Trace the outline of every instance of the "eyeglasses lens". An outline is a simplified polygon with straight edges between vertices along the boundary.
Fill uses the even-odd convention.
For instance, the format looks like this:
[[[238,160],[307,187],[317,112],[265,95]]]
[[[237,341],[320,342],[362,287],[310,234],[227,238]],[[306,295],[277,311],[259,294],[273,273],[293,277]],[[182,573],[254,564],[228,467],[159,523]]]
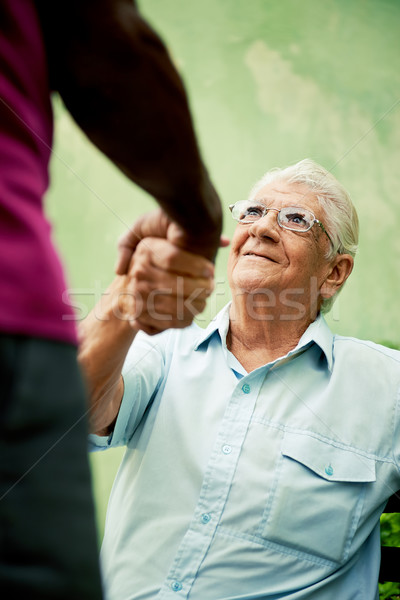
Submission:
[[[243,201],[239,201],[233,206],[232,210],[232,214],[233,218],[239,221],[244,223],[248,223],[256,221],[260,218],[265,214],[265,206],[259,203],[253,202]]]
[[[302,231],[306,231],[310,229],[314,220],[314,216],[309,210],[296,207],[283,207],[278,216],[279,223],[284,227],[293,230]]]
[[[285,228],[297,231],[306,231],[310,229],[314,220],[314,216],[309,210],[298,207],[283,207],[278,213],[278,221],[281,226]],[[266,205],[252,201],[238,201],[232,208],[232,217],[238,221],[244,223],[248,223],[255,222],[266,214]]]

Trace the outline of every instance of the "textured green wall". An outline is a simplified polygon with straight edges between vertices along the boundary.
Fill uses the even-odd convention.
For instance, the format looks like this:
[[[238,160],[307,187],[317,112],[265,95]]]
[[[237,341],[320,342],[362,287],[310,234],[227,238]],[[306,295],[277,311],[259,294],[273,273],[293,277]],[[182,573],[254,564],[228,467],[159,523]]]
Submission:
[[[141,10],[164,38],[185,81],[200,142],[207,165],[226,205],[244,197],[255,180],[272,166],[283,166],[309,156],[333,171],[349,190],[358,209],[361,223],[360,249],[355,269],[329,320],[337,332],[400,343],[398,311],[400,253],[399,216],[400,167],[400,2],[396,0],[204,0],[142,0]],[[60,104],[56,102],[55,148],[52,164],[52,186],[48,196],[48,206],[76,302],[92,307],[95,296],[112,278],[116,239],[141,211],[153,208],[154,202],[129,182],[88,143]],[[218,257],[217,292],[202,323],[229,298],[224,284],[227,250]],[[234,227],[226,210],[225,230],[229,235]]]
[[[305,157],[311,157],[330,169],[349,190],[359,213],[361,225],[360,249],[355,269],[329,319],[334,331],[399,345],[400,335],[398,310],[400,293],[400,223],[399,204],[400,182],[400,2],[396,0],[203,0],[143,0],[140,4],[143,12],[165,40],[185,81],[203,154],[225,205],[245,197],[252,184],[269,168],[293,163]],[[55,148],[52,163],[52,186],[48,196],[48,209],[75,299],[82,303],[81,315],[91,307],[96,297],[112,278],[117,238],[139,213],[154,207],[154,202],[129,182],[92,147],[72,122],[60,102],[56,100]],[[228,299],[225,277],[227,249],[219,253],[217,265],[217,294],[212,298],[202,324]],[[97,495],[102,495],[100,513],[104,507],[109,481],[96,479]],[[225,233],[232,234],[233,226],[226,208]]]

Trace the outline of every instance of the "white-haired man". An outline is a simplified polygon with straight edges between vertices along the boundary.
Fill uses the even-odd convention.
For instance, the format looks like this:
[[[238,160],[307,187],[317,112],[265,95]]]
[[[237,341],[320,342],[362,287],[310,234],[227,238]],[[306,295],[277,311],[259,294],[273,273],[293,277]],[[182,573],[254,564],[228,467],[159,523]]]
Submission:
[[[195,310],[201,310],[211,289],[208,276],[213,266],[200,256],[189,270],[187,254],[172,246],[167,238],[143,239],[134,255],[129,276],[115,280],[102,304],[82,326],[81,359],[92,391],[94,447],[100,449],[123,444],[127,447],[110,499],[101,557],[107,598],[113,599],[241,599],[376,600],[379,565],[379,517],[388,497],[400,487],[400,446],[399,429],[400,353],[372,343],[333,335],[321,315],[350,275],[357,246],[358,224],[355,210],[343,187],[326,171],[308,159],[286,169],[269,172],[254,188],[249,198],[230,207],[237,224],[230,250],[228,274],[233,301],[204,329],[189,324]],[[131,311],[131,323],[118,318],[122,311]],[[148,217],[147,233],[159,217]],[[165,295],[153,292],[165,288]]]

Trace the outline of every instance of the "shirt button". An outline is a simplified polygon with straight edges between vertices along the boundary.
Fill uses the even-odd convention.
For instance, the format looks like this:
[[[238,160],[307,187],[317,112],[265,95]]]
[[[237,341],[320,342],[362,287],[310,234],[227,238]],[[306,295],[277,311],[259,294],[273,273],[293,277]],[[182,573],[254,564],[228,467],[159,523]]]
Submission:
[[[334,470],[331,464],[325,468],[325,472],[328,476],[332,476],[334,472]]]
[[[246,394],[250,393],[250,391],[251,389],[249,384],[245,383],[242,387],[242,391]]]
[[[178,592],[178,591],[182,590],[182,586],[181,582],[177,581],[173,581],[175,582],[172,582],[171,587],[174,592]]]
[[[232,447],[230,445],[226,444],[222,446],[222,452],[225,454],[230,454],[232,451]]]
[[[208,513],[203,513],[201,517],[201,520],[203,524],[207,524],[211,519],[211,515]]]

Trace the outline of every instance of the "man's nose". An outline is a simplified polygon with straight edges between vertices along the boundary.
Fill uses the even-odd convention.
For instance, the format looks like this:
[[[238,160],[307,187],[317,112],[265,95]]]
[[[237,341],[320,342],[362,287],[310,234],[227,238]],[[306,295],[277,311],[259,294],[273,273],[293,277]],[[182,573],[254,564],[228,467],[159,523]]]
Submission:
[[[280,228],[277,221],[278,215],[278,210],[273,209],[269,209],[265,215],[256,221],[251,224],[249,231],[250,234],[256,237],[263,238],[267,237],[271,239],[276,242],[278,242],[280,237]]]

